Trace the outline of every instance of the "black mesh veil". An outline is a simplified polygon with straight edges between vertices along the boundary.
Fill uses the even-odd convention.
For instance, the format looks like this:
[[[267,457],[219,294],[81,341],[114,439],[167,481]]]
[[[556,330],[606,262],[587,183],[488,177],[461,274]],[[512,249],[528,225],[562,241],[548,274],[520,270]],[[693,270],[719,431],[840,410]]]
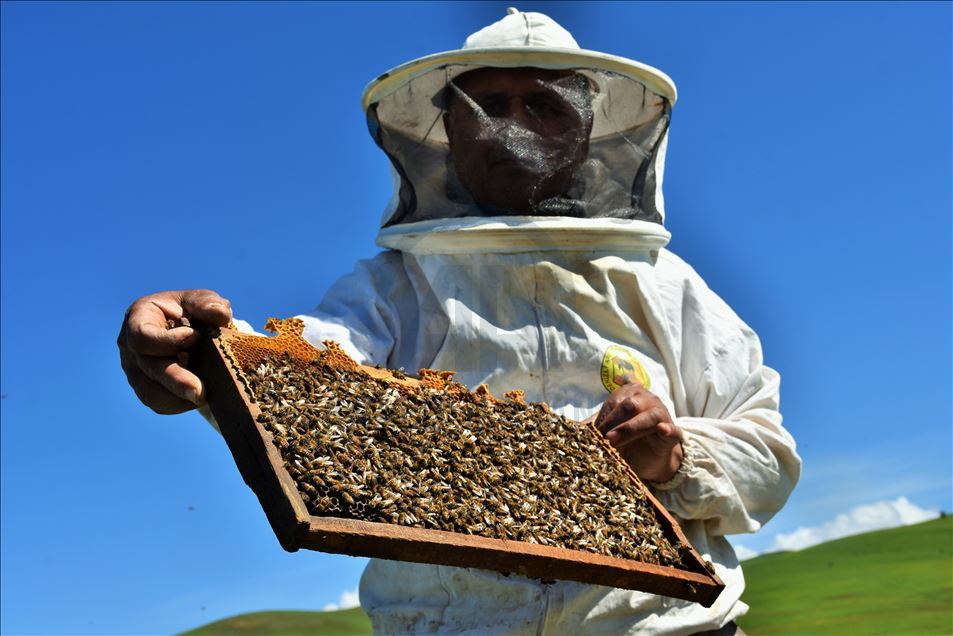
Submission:
[[[373,138],[390,159],[400,181],[396,204],[384,226],[443,218],[511,215],[625,218],[662,223],[661,174],[671,102],[631,77],[600,69],[551,70],[522,67],[508,69],[449,64],[414,77],[367,108],[368,125]]]

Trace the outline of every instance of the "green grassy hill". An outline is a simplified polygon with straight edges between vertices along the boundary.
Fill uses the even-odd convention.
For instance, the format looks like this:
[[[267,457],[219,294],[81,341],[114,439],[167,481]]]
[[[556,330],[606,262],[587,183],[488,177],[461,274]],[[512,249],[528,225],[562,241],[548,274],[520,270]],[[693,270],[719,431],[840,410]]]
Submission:
[[[792,636],[841,635],[953,635],[953,516],[920,524],[849,537],[796,552],[763,555],[743,563],[749,585],[742,599],[753,608],[739,623],[751,636],[786,635]],[[263,612],[241,615],[213,623],[187,633],[191,635],[222,635],[227,634],[341,636],[371,634],[370,622],[359,608],[330,612]]]
[[[770,635],[848,635],[859,634],[872,635],[953,634],[953,517],[947,517],[915,525],[857,535],[826,543],[801,551],[762,555],[743,563],[748,584],[743,600],[751,606],[751,612],[738,623],[753,636]]]
[[[188,632],[184,636],[240,635],[271,636],[354,636],[371,634],[371,623],[360,607],[343,610],[324,612],[282,611],[259,612],[240,615],[218,621]]]

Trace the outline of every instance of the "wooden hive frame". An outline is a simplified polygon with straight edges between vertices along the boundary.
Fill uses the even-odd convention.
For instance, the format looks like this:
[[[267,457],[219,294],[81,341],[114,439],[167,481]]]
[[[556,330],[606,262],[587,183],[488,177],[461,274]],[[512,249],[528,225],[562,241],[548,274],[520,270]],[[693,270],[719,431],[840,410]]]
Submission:
[[[691,547],[677,523],[600,435],[596,436],[641,488],[671,544],[681,546],[682,568],[674,568],[569,549],[459,533],[360,520],[311,515],[285,467],[278,448],[272,443],[272,434],[257,421],[261,411],[244,388],[245,383],[231,353],[231,344],[256,347],[262,354],[286,352],[305,362],[320,354],[300,337],[300,327],[288,329],[289,322],[270,322],[268,327],[280,333],[274,338],[251,336],[229,329],[214,329],[192,353],[192,367],[205,383],[209,406],[246,484],[255,492],[282,547],[290,552],[303,548],[350,555],[494,570],[550,580],[564,579],[653,593],[693,601],[710,608],[725,585],[714,573],[713,568]],[[396,380],[388,371],[369,367],[357,367],[373,377],[414,384],[412,379]]]

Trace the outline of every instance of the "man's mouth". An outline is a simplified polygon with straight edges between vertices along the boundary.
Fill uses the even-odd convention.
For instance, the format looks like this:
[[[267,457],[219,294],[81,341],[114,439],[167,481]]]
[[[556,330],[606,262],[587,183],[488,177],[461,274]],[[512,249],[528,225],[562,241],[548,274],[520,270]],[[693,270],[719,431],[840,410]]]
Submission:
[[[500,168],[507,169],[525,169],[525,165],[513,156],[505,156],[494,159],[491,159],[489,166],[491,170]]]
[[[500,155],[490,158],[488,165],[488,171],[502,171],[514,173],[522,173],[526,175],[540,175],[543,171],[543,163],[539,161],[535,161],[531,158],[522,159],[510,153],[501,153]]]

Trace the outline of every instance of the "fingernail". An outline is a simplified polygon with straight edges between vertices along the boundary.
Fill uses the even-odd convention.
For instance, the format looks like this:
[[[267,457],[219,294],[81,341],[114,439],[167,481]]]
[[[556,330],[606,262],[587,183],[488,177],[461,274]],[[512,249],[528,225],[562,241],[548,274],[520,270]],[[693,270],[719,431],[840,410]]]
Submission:
[[[187,392],[187,398],[197,406],[203,406],[204,402],[203,396],[201,391],[193,389]]]
[[[617,431],[613,430],[606,434],[606,439],[611,443],[615,443],[619,439],[620,435]]]

